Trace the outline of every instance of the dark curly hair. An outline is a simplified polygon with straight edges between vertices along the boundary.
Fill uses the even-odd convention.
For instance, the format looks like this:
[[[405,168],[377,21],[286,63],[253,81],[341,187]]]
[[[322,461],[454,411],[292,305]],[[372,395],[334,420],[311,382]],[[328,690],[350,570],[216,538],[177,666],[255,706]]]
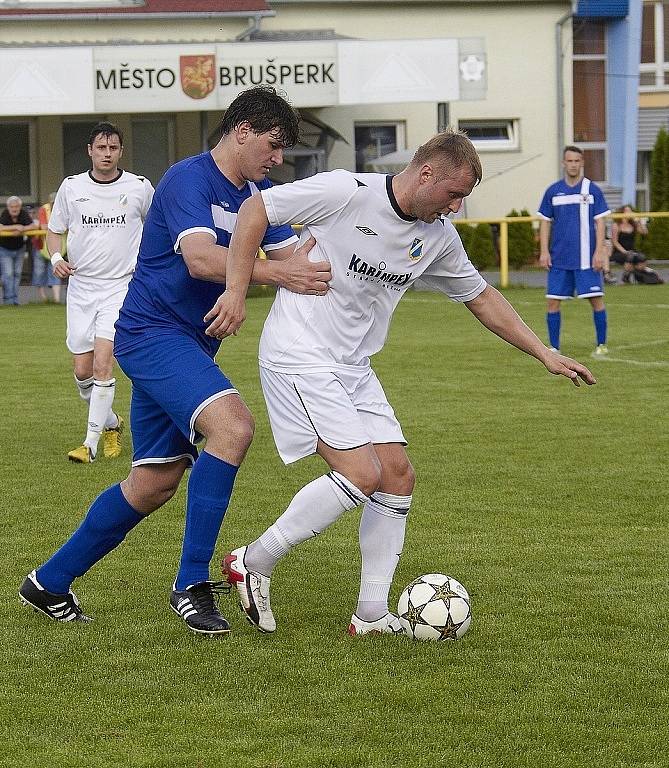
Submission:
[[[278,138],[285,147],[295,146],[299,138],[299,113],[289,103],[284,96],[271,86],[258,86],[241,92],[233,101],[225,113],[221,123],[221,136],[227,135],[243,122],[249,122],[253,133],[260,134],[278,129],[280,133]]]

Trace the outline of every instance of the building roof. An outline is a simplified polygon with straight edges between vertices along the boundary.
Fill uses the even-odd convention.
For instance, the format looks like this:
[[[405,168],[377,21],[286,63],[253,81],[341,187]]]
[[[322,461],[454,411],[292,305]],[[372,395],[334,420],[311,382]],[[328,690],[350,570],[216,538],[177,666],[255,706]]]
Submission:
[[[336,33],[333,29],[304,29],[302,30],[278,30],[274,31],[256,30],[249,33],[248,39],[255,42],[305,41],[330,40],[349,40],[354,38]]]
[[[275,15],[265,0],[145,0],[139,5],[102,8],[64,8],[52,9],[18,8],[12,9],[0,8],[0,20],[34,20],[48,18],[89,19],[112,18],[164,18],[188,16],[192,18],[257,15]]]

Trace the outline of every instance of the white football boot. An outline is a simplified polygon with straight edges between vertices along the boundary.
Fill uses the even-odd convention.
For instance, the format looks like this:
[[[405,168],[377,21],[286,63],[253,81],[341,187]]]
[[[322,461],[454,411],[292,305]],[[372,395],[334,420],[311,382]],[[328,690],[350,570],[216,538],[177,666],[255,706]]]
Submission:
[[[400,635],[404,633],[398,618],[394,613],[389,613],[384,616],[372,622],[367,622],[360,619],[357,615],[353,614],[348,630],[349,636],[357,636],[369,634],[389,634]]]
[[[230,584],[236,586],[240,599],[240,604],[249,621],[263,633],[273,633],[276,629],[276,623],[271,609],[269,596],[270,578],[259,573],[248,570],[243,562],[248,546],[244,546],[234,550],[224,557],[222,564],[223,576]]]

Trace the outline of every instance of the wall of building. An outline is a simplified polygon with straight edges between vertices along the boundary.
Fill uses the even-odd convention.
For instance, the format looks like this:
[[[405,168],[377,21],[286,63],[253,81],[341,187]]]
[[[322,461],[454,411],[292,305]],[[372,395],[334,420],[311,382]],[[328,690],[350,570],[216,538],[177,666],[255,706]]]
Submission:
[[[487,55],[488,84],[486,100],[450,103],[450,121],[455,126],[460,119],[519,119],[521,145],[517,151],[483,152],[484,181],[467,203],[467,215],[480,217],[505,215],[512,207],[535,210],[545,187],[556,178],[559,164],[557,118],[555,24],[569,9],[569,3],[468,4],[374,5],[279,2],[272,3],[278,16],[262,21],[262,29],[268,31],[287,29],[332,29],[339,35],[377,39],[414,38],[430,37],[484,38]],[[331,157],[333,166],[354,167],[353,125],[356,120],[405,120],[407,148],[416,148],[437,130],[437,105],[432,104],[378,105],[371,107],[338,107],[319,110],[317,116],[334,127],[350,142],[349,146],[337,144]],[[571,136],[570,60],[565,71],[567,141]]]
[[[275,17],[262,19],[261,29],[266,32],[293,30],[330,29],[340,36],[374,40],[441,38],[483,38],[487,60],[487,94],[483,100],[459,101],[449,104],[451,125],[463,119],[517,119],[521,136],[518,149],[499,151],[481,151],[485,179],[467,203],[468,216],[502,216],[512,208],[535,210],[545,186],[556,178],[559,162],[557,117],[555,24],[571,6],[564,0],[559,2],[480,4],[425,3],[387,4],[274,2]],[[5,23],[0,26],[0,43],[54,45],[70,43],[102,44],[120,40],[128,42],[186,42],[231,40],[248,26],[246,19],[188,21],[83,23],[79,21],[57,23]],[[355,167],[354,126],[357,121],[401,121],[405,124],[406,147],[413,150],[437,131],[437,104],[431,103],[314,107],[313,114],[339,132],[349,143],[336,142],[329,158],[329,167]],[[58,117],[40,117],[37,122],[41,146],[46,136],[54,152],[39,152],[39,185],[42,196],[58,182],[62,168],[58,168]],[[200,151],[202,135],[201,117],[196,111],[175,114],[175,159]],[[565,65],[565,105],[571,106],[569,68]],[[205,116],[208,134],[213,131],[220,115],[211,113]],[[124,113],[99,117],[111,117],[126,129],[131,117]],[[132,148],[128,145],[126,159],[129,168],[132,164]],[[568,130],[571,123],[568,114],[565,121]]]

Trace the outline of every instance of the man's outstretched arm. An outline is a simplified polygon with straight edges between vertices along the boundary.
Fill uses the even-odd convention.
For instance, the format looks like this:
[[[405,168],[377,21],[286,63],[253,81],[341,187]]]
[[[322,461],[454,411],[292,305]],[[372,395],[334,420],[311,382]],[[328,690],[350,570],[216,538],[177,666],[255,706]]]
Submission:
[[[596,384],[596,380],[588,368],[570,358],[563,356],[548,349],[520,317],[508,301],[494,287],[488,286],[479,296],[466,303],[467,307],[484,326],[504,340],[542,362],[548,371],[555,375],[561,375],[571,379],[576,386],[580,386],[579,377],[588,385]]]

